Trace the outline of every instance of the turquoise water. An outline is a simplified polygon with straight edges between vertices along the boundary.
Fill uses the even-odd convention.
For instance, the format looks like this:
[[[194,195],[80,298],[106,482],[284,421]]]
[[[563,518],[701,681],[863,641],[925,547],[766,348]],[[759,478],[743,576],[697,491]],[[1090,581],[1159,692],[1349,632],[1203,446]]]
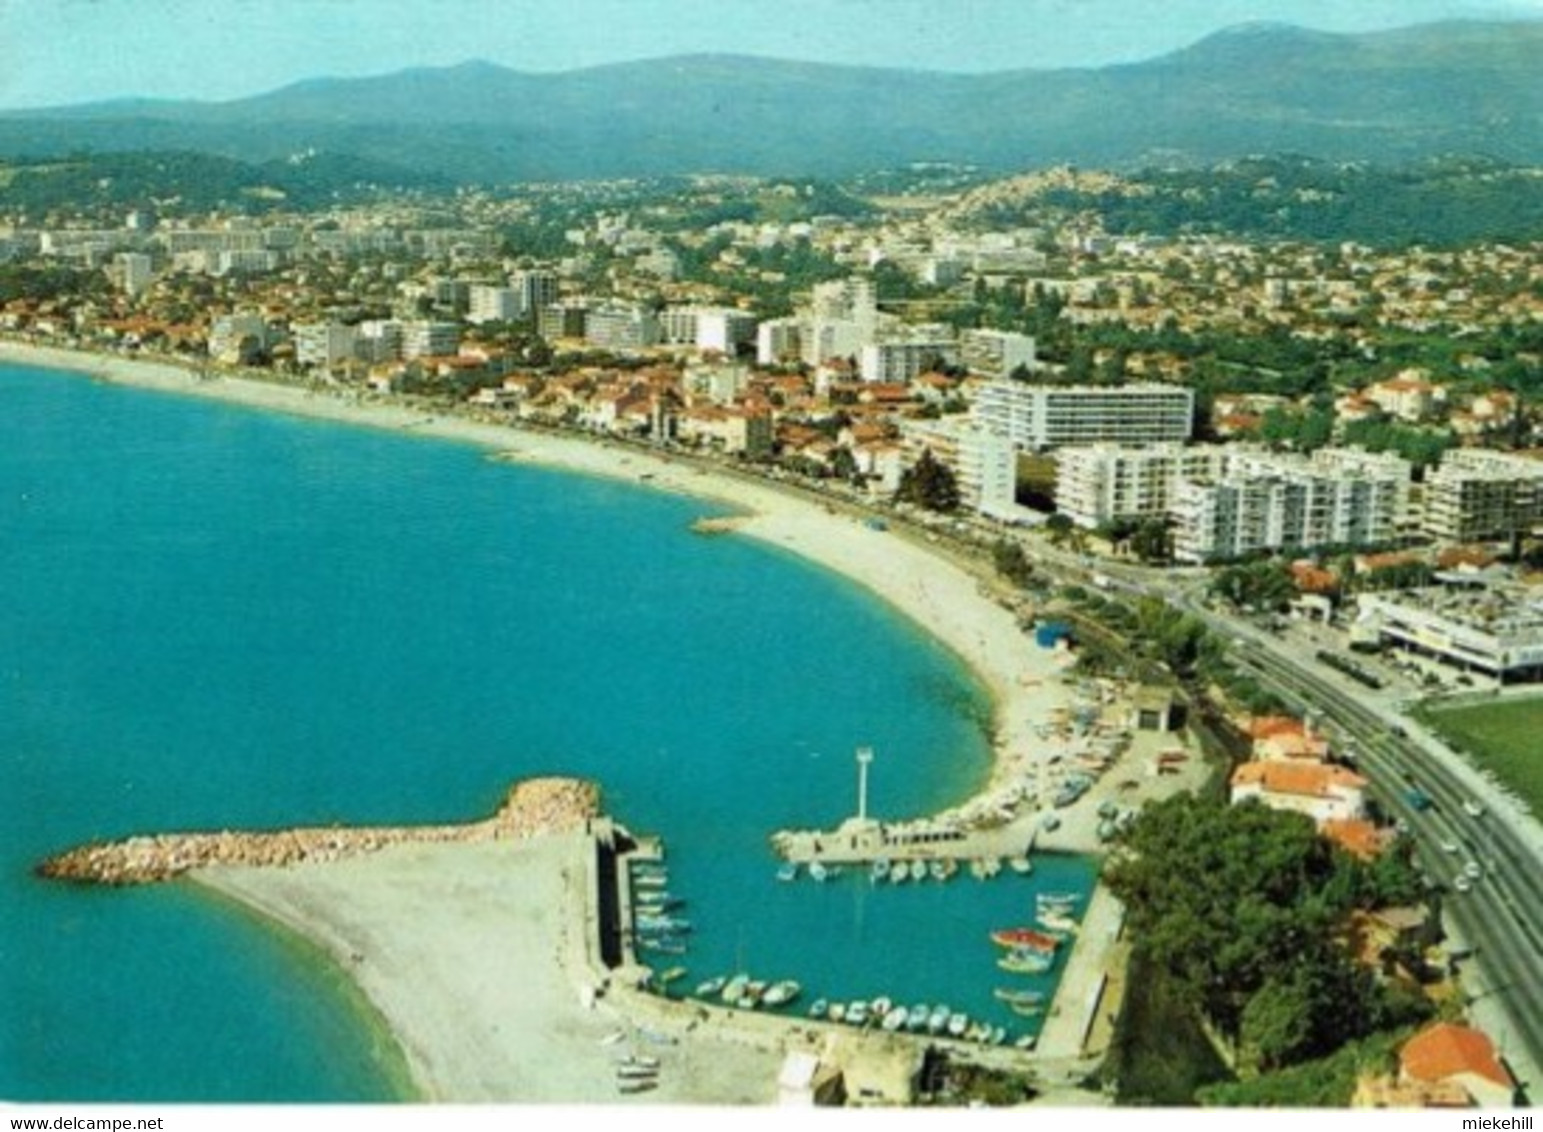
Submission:
[[[869,808],[883,817],[914,816],[965,796],[987,773],[986,696],[953,656],[848,581],[747,540],[687,533],[702,504],[621,484],[490,462],[476,450],[122,389],[40,371],[0,369],[0,775],[7,803],[0,842],[0,1098],[373,1101],[391,1096],[387,1057],[328,967],[229,907],[182,885],[110,892],[44,884],[29,874],[38,857],[85,840],[169,829],[461,820],[488,813],[511,780],[534,774],[575,774],[601,780],[608,809],[632,828],[666,836],[677,889],[697,930],[683,963],[695,978],[738,968],[803,979],[813,993],[941,1000],[988,1015],[995,977],[986,929],[1023,920],[1032,886],[1018,879],[887,890],[858,883],[779,885],[766,837],[778,826],[833,823],[853,808],[855,745],[877,748]],[[1087,862],[1040,860],[1037,883],[1086,888]]]

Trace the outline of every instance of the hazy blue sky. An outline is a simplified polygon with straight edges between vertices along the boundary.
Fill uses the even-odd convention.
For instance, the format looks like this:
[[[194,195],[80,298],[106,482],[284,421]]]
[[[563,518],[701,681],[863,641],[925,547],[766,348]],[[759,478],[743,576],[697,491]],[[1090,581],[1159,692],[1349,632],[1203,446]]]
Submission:
[[[259,93],[310,76],[379,74],[415,65],[444,65],[478,57],[523,70],[554,71],[614,61],[692,52],[738,52],[793,59],[962,71],[1097,65],[1146,58],[1182,46],[1226,25],[1267,19],[1340,32],[1384,28],[1453,17],[1543,14],[1543,0],[0,0],[0,108],[63,104],[132,95],[224,99]]]

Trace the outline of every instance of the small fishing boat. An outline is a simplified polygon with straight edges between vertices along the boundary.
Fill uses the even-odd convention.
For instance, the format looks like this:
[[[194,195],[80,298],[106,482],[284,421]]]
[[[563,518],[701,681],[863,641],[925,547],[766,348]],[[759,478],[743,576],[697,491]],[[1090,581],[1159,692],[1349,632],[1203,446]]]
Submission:
[[[858,999],[848,1005],[846,1011],[846,1022],[851,1025],[861,1027],[867,1024],[870,1016],[868,1003]]]
[[[920,860],[915,860],[910,863],[910,874],[913,880],[921,881],[926,879],[928,875],[928,867],[927,862]]]
[[[626,1080],[651,1079],[658,1076],[658,1069],[657,1064],[652,1067],[624,1062],[616,1066],[616,1074],[619,1079]]]
[[[1043,1004],[1037,1003],[1009,1003],[1009,1008],[1015,1015],[1027,1017],[1035,1016],[1039,1014],[1043,1008]]]
[[[776,877],[778,881],[785,882],[790,882],[796,879],[798,872],[798,865],[793,862],[788,862],[783,865],[777,870]]]
[[[928,867],[928,872],[932,879],[941,882],[947,880],[949,875],[945,867],[945,863],[942,859],[932,860]]]
[[[683,966],[674,966],[666,970],[657,976],[658,982],[663,985],[667,985],[678,980],[687,974],[687,969]]]
[[[619,1078],[617,1082],[618,1091],[623,1094],[636,1094],[651,1090],[657,1087],[657,1079],[652,1077],[642,1077],[638,1078]]]
[[[906,1025],[909,1016],[906,1008],[902,1006],[894,1006],[882,1016],[881,1027],[885,1032],[896,1032]]]
[[[705,998],[720,993],[726,984],[728,978],[720,975],[708,979],[698,984],[695,990],[696,996]]]
[[[1076,933],[1078,924],[1066,914],[1042,909],[1036,917],[1037,922],[1051,933],[1059,932],[1064,933]]]
[[[1025,1034],[1016,1039],[1013,1043],[1014,1048],[1023,1051],[1032,1051],[1037,1045],[1037,1034]]]
[[[947,1033],[954,1038],[962,1037],[965,1033],[969,1024],[968,1016],[961,1012],[954,1012],[948,1018],[946,1024]]]
[[[998,1000],[1011,1005],[1041,1005],[1044,1000],[1044,993],[1020,989],[998,988],[993,990],[993,996]]]
[[[910,879],[910,871],[908,862],[900,861],[895,863],[891,866],[888,876],[891,884],[900,884]]]
[[[887,858],[878,858],[870,864],[870,880],[875,883],[883,880],[890,874],[891,864]]]
[[[933,1034],[941,1034],[946,1027],[951,1011],[945,1004],[934,1007],[928,1018],[926,1029]]]
[[[828,1015],[829,1005],[828,999],[820,998],[814,1001],[809,1008],[808,1013],[809,1018],[817,1020],[825,1019]]]
[[[874,1017],[880,1018],[889,1013],[893,1005],[892,999],[887,996],[880,995],[870,1002],[870,1009]]]
[[[1032,863],[1029,857],[1025,856],[1015,856],[1008,858],[1008,867],[1015,873],[1022,875],[1029,875],[1033,869]]]
[[[906,1019],[906,1028],[910,1031],[919,1031],[925,1027],[930,1016],[930,1007],[924,1003],[918,1003],[908,1009]]]
[[[989,1038],[990,1044],[1000,1045],[1004,1043],[1007,1036],[1007,1032],[1005,1027],[998,1026],[992,1029]]]
[[[746,974],[736,974],[725,984],[720,993],[722,1001],[732,1004],[736,1003],[743,996],[751,978]]]
[[[833,1001],[828,1008],[827,1013],[828,1020],[835,1022],[841,1022],[845,1020],[846,1014],[846,1005],[839,1001]]]
[[[1026,949],[1048,954],[1055,951],[1060,941],[1051,935],[1033,928],[1010,928],[993,931],[990,936],[993,942],[1000,946],[1015,949]]]
[[[1053,956],[1025,950],[1014,950],[998,959],[997,966],[1004,971],[1017,974],[1041,974],[1049,971],[1054,961]]]
[[[1063,905],[1070,906],[1079,903],[1081,898],[1079,894],[1072,892],[1051,891],[1037,894],[1036,901],[1041,904]]]
[[[829,869],[822,862],[814,861],[808,865],[808,871],[810,878],[817,882],[823,882],[827,880],[829,875]]]
[[[795,980],[781,980],[768,987],[762,997],[763,1003],[768,1006],[781,1006],[793,1001],[801,992],[801,985]]]
[[[660,1060],[656,1057],[638,1054],[634,1052],[623,1058],[617,1065],[637,1067],[650,1072],[657,1072],[660,1066]]]
[[[752,1009],[761,1004],[768,986],[765,981],[752,979],[746,985],[740,999],[741,1008]]]

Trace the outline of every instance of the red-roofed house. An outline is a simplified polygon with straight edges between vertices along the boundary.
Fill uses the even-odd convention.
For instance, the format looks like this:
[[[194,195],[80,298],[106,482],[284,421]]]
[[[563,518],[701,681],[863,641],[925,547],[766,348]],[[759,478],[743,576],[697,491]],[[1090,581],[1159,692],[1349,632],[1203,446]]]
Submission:
[[[1399,1052],[1399,1078],[1401,1083],[1456,1084],[1465,1091],[1474,1105],[1483,1108],[1509,1108],[1515,1105],[1516,1082],[1497,1057],[1493,1044],[1485,1034],[1472,1028],[1443,1022],[1431,1025],[1409,1040]]]
[[[1328,740],[1321,735],[1311,731],[1303,721],[1287,716],[1254,717],[1249,726],[1249,733],[1253,741],[1252,752],[1256,760],[1291,759],[1302,759],[1322,763],[1328,758],[1330,751]]]
[[[1367,780],[1346,768],[1317,762],[1290,760],[1245,762],[1235,769],[1231,781],[1231,801],[1235,804],[1254,798],[1269,808],[1306,814],[1319,824],[1336,819],[1356,819],[1363,816]]]
[[[1377,857],[1391,845],[1396,835],[1392,830],[1377,827],[1373,822],[1363,819],[1331,819],[1322,823],[1321,832],[1326,838],[1361,860],[1368,861]]]

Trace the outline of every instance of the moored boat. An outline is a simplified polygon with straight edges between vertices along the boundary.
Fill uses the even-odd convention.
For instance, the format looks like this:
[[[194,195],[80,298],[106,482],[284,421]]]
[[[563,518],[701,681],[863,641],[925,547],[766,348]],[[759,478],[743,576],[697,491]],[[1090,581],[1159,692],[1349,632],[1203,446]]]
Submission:
[[[705,980],[697,985],[695,992],[698,997],[708,997],[720,993],[727,982],[727,977],[719,975]]]
[[[1042,1003],[1008,1003],[1009,1009],[1016,1015],[1030,1017],[1039,1014],[1043,1007]]]
[[[848,1004],[846,1011],[846,1022],[851,1025],[861,1027],[867,1024],[870,1016],[868,1002],[858,1000]]]
[[[876,883],[886,878],[890,874],[891,864],[887,858],[878,858],[870,864],[870,879]]]
[[[993,996],[998,1000],[1011,1005],[1038,1005],[1043,1003],[1045,995],[1041,992],[1010,988],[998,988],[993,990]]]
[[[894,1006],[882,1016],[881,1027],[885,1032],[896,1032],[906,1025],[908,1017],[908,1010],[902,1006]]]
[[[948,1018],[946,1024],[947,1033],[953,1037],[962,1037],[965,1033],[969,1024],[968,1016],[961,1012],[954,1012]]]
[[[918,1031],[925,1027],[930,1016],[930,1007],[924,1003],[917,1003],[908,1009],[906,1019],[906,1028],[911,1031]]]
[[[846,1006],[843,1002],[837,1001],[833,1001],[829,1006],[827,1012],[827,1019],[833,1022],[841,1022],[845,1020],[846,1012]]]
[[[794,862],[787,862],[778,869],[776,875],[777,880],[784,882],[790,882],[797,878],[798,870],[798,865]]]
[[[942,1033],[946,1026],[951,1013],[950,1009],[945,1005],[940,1004],[934,1007],[929,1015],[926,1028],[930,1033],[937,1034]]]
[[[912,879],[918,881],[926,879],[928,875],[928,867],[927,862],[920,860],[915,860],[910,863],[909,870]]]
[[[768,987],[762,997],[763,1003],[768,1006],[781,1006],[793,1001],[801,992],[801,986],[796,980],[781,980]]]
[[[881,995],[872,1000],[870,1004],[870,1008],[873,1015],[877,1018],[881,1018],[890,1011],[893,1005],[892,999],[887,996]]]
[[[829,869],[821,861],[811,861],[808,866],[809,877],[817,882],[823,882],[827,880],[829,875]]]
[[[819,998],[814,1001],[809,1008],[808,1015],[811,1019],[821,1020],[827,1017],[830,1004],[826,998]]]
[[[1019,974],[1040,974],[1048,972],[1054,963],[1053,956],[1040,953],[1021,950],[1014,950],[998,959],[997,966],[1005,972]]]
[[[1016,949],[1026,949],[1043,953],[1054,953],[1060,941],[1051,935],[1033,928],[1010,928],[996,930],[991,933],[991,940],[1000,946]]]
[[[1042,909],[1036,917],[1037,922],[1050,932],[1075,933],[1077,929],[1077,923],[1066,914]]]
[[[1027,875],[1031,873],[1033,868],[1032,863],[1029,857],[1025,855],[1021,855],[1008,858],[1008,867],[1014,872],[1020,875]]]
[[[723,987],[720,993],[721,998],[724,1002],[732,1004],[737,1002],[743,996],[751,978],[746,974],[735,974]]]

